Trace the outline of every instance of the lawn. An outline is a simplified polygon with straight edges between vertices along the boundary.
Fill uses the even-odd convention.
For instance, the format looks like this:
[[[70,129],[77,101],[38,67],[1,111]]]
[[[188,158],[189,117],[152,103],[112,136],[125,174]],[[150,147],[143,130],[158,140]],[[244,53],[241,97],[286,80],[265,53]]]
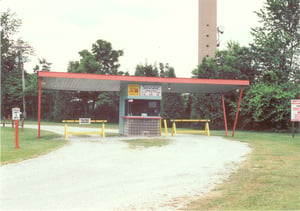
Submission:
[[[183,209],[188,210],[260,210],[277,210],[281,209],[286,210],[300,210],[300,144],[299,133],[293,139],[290,134],[284,134],[253,132],[236,132],[235,138],[227,138],[248,143],[253,150],[252,153],[248,155],[248,159],[243,163],[237,172],[231,175],[227,181],[217,186],[214,190],[198,199],[186,205]],[[217,134],[220,132],[211,132]]]
[[[19,149],[15,149],[15,132],[14,128],[6,127],[8,128],[1,128],[1,165],[9,163],[18,162],[27,159],[36,157],[40,155],[48,153],[59,148],[67,143],[67,141],[63,140],[61,136],[57,134],[51,132],[45,131],[41,131],[41,139],[37,139],[37,134],[36,130],[30,129],[19,129]]]

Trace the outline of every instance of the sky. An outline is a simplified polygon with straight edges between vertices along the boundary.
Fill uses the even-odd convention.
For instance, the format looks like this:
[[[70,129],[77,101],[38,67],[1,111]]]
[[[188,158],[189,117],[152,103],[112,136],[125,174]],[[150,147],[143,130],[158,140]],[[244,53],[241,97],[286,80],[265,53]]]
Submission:
[[[76,61],[80,59],[78,52],[85,49],[90,50],[93,43],[100,39],[110,42],[114,50],[124,50],[124,56],[120,57],[120,70],[134,74],[136,65],[141,64],[167,63],[175,69],[177,77],[190,77],[192,70],[197,67],[198,59],[198,0],[95,0],[75,1],[71,0],[0,0],[0,11],[4,12],[8,8],[17,15],[16,17],[22,20],[22,25],[16,37],[28,42],[35,49],[35,55],[30,57],[28,62],[24,65],[26,72],[33,72],[33,67],[38,64],[38,60],[43,58],[52,63],[51,71],[66,72],[69,61]],[[217,0],[217,26],[223,26],[224,32],[220,38],[221,44],[220,49],[225,49],[227,41],[235,41],[246,47],[252,41],[251,28],[259,26],[257,15],[253,12],[262,9],[264,0]]]

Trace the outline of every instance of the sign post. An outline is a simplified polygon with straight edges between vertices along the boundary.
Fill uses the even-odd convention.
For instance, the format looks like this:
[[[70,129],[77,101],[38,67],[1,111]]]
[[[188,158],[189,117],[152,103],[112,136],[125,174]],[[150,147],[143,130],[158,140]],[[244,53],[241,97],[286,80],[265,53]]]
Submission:
[[[295,130],[294,123],[296,122],[300,122],[300,99],[295,99],[291,100],[291,117],[292,125],[293,135],[292,135],[294,139],[294,134]]]
[[[14,108],[12,108],[12,121],[15,121],[15,148],[18,149],[19,147],[19,134],[18,132],[19,128],[20,112],[20,108],[16,107]]]

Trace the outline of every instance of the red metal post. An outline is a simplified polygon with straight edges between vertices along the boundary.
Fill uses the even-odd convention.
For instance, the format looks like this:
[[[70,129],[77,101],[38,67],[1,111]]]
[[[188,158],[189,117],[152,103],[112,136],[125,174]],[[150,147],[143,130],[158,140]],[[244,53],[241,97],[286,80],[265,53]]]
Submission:
[[[19,135],[18,131],[19,127],[19,120],[15,120],[15,148],[18,149],[19,147]]]
[[[222,93],[222,98],[223,110],[224,118],[225,126],[226,136],[228,136],[227,120],[226,115],[225,104],[224,100],[224,96]]]
[[[40,139],[40,129],[41,113],[41,80],[43,79],[39,78],[39,87],[38,102],[38,139]]]
[[[239,110],[242,97],[243,92],[243,88],[242,86],[240,93],[239,101],[237,109],[236,114],[234,125],[232,136],[233,137],[234,137],[236,126],[238,118]]]

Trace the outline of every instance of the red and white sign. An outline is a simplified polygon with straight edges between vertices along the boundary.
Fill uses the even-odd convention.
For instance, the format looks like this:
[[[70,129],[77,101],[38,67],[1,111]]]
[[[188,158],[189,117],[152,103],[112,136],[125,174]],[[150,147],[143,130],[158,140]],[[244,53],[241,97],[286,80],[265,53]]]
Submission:
[[[16,107],[14,108],[12,108],[12,120],[20,120],[20,108]]]
[[[300,99],[293,99],[295,100],[291,100],[291,121],[294,122],[300,122]]]

